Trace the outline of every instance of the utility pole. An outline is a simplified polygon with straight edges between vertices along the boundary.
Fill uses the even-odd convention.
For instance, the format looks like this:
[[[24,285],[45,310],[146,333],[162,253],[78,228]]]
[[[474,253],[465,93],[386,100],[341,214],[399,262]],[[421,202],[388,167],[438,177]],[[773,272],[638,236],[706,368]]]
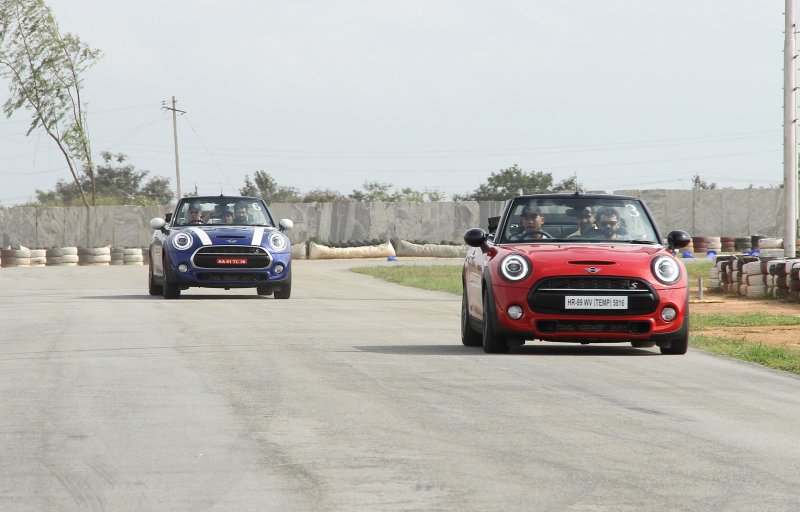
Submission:
[[[796,253],[797,226],[798,162],[796,126],[797,124],[796,105],[796,60],[797,54],[795,37],[794,10],[794,0],[785,0],[785,30],[784,63],[784,139],[783,147],[784,159],[784,256],[788,258],[794,258]]]
[[[179,166],[179,154],[178,149],[177,126],[176,118],[179,111],[182,115],[187,112],[176,109],[176,98],[172,95],[171,107],[166,106],[162,101],[162,107],[163,109],[172,111],[173,123],[174,150],[175,154],[176,184],[176,199],[178,200],[182,197],[181,190],[181,186]]]

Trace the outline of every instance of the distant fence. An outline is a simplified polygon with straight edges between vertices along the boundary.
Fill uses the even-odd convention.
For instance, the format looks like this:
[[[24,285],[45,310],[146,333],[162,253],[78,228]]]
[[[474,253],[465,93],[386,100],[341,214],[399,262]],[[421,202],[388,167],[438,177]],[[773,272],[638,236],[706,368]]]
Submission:
[[[466,202],[407,203],[278,203],[269,205],[276,219],[289,218],[294,221],[294,229],[287,233],[295,243],[311,240],[330,242],[401,239],[434,242],[461,242],[465,230],[471,227],[486,227],[488,217],[500,214],[504,202]],[[167,207],[111,206],[92,207],[40,208],[19,207],[0,208],[0,232],[3,247],[18,245],[32,248],[117,246],[122,247],[147,247],[151,238],[150,219],[164,216]],[[748,236],[757,234],[780,238],[783,233],[783,192],[779,189],[745,189],[740,190],[633,190],[616,192],[643,198],[654,215],[663,234],[674,229],[684,229],[694,236]]]

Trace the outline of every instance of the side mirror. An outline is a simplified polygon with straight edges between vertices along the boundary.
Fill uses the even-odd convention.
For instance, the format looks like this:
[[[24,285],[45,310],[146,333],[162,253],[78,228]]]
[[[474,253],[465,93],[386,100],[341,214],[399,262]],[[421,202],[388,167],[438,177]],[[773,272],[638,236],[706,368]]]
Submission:
[[[153,218],[150,222],[150,227],[155,230],[163,230],[163,229],[166,225],[166,220],[161,218]]]
[[[485,251],[487,246],[488,235],[487,232],[480,228],[473,228],[466,231],[464,236],[464,240],[466,244],[472,247],[479,247]]]
[[[279,228],[281,232],[291,230],[293,227],[293,221],[289,219],[285,218],[279,221]]]
[[[691,237],[686,231],[676,230],[669,233],[667,237],[668,249],[670,250],[679,249],[687,246],[691,241]]]

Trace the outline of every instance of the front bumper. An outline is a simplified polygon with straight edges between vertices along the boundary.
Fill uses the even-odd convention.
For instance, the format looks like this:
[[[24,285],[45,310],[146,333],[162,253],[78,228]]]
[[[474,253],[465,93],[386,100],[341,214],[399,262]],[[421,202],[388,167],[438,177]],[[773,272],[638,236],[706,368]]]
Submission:
[[[616,296],[627,295],[630,307],[624,310],[568,310],[564,308],[565,295],[603,295],[600,291],[594,290],[590,292],[571,290],[562,292],[560,296],[556,293],[548,293],[546,297],[536,296],[535,289],[500,285],[493,287],[494,304],[499,327],[506,334],[517,338],[572,342],[621,342],[637,340],[669,340],[680,336],[685,327],[688,310],[688,287],[666,288],[649,287],[631,292],[617,292]],[[523,310],[522,318],[515,320],[508,316],[508,308],[513,305],[521,306]],[[660,314],[668,306],[677,312],[673,320],[665,321]]]
[[[235,257],[231,258],[231,263],[226,265],[218,265],[214,267],[201,267],[195,266],[195,258],[190,254],[177,253],[170,256],[169,265],[169,273],[177,284],[183,287],[236,288],[250,288],[268,285],[278,285],[291,277],[291,252],[285,253],[272,253],[267,267],[253,267],[237,263]],[[185,265],[185,271],[181,271],[181,265]]]

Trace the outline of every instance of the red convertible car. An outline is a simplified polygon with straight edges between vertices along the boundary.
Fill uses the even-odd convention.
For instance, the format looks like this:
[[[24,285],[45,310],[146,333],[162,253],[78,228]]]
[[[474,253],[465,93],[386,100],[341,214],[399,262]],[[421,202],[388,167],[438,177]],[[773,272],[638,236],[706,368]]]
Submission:
[[[469,229],[463,238],[470,247],[464,262],[461,325],[462,343],[467,346],[482,346],[486,353],[504,353],[528,340],[582,343],[627,343],[640,348],[658,346],[662,354],[685,354],[688,346],[688,286],[685,266],[674,255],[675,250],[686,246],[692,240],[685,231],[670,231],[665,243],[646,205],[638,198],[614,195],[574,193],[519,196],[508,201],[501,216],[490,219],[488,232],[480,228]]]

